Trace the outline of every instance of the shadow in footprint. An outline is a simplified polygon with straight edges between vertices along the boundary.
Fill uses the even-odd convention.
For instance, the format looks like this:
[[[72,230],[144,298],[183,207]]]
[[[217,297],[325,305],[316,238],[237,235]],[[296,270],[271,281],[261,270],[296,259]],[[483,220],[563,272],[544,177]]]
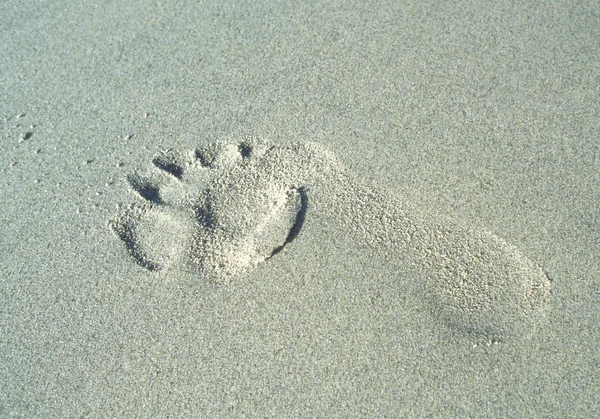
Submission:
[[[300,208],[297,214],[295,222],[290,231],[283,244],[274,249],[269,257],[269,258],[274,256],[281,252],[285,246],[293,241],[298,235],[304,223],[306,217],[306,213],[308,208],[308,197],[304,188],[299,188],[298,192],[300,196]]]

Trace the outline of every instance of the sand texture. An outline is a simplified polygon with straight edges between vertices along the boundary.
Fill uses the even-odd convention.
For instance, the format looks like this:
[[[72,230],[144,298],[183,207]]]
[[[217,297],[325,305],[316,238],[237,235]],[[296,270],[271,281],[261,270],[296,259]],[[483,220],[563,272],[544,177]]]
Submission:
[[[596,417],[600,415],[600,82],[600,5],[562,1],[506,3],[372,2],[161,2],[141,1],[128,3],[7,1],[0,5],[0,325],[0,417]]]

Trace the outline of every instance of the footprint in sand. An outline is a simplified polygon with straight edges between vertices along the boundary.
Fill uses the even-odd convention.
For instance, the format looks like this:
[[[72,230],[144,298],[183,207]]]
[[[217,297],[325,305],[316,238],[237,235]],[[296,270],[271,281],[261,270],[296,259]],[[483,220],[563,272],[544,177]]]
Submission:
[[[147,174],[133,174],[128,177],[129,184],[143,200],[123,209],[111,223],[112,229],[123,241],[135,260],[149,271],[168,270],[195,271],[207,279],[219,282],[227,282],[274,256],[298,236],[306,217],[314,210],[336,217],[362,243],[371,244],[405,261],[421,282],[433,311],[455,328],[465,332],[497,339],[525,332],[544,316],[550,295],[550,282],[543,270],[502,239],[490,232],[476,231],[418,213],[398,199],[364,186],[350,176],[332,153],[315,143],[271,146],[263,142],[248,141],[238,144],[218,143],[187,153],[170,151],[153,158],[154,169]]]

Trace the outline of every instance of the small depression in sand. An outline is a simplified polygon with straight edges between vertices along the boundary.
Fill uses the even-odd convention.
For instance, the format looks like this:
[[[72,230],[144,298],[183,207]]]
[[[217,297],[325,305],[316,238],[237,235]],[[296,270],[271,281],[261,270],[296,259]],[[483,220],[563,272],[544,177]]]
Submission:
[[[122,209],[110,224],[137,263],[150,271],[168,270],[194,272],[207,280],[223,283],[240,278],[251,269],[284,251],[286,245],[301,236],[301,230],[313,211],[320,211],[336,218],[359,241],[408,262],[417,272],[415,279],[423,283],[424,302],[451,327],[464,333],[496,339],[504,339],[532,329],[544,317],[550,296],[550,282],[543,270],[513,246],[490,232],[476,231],[411,210],[399,199],[364,185],[349,175],[335,156],[318,144],[308,143],[274,146],[256,140],[237,143],[215,143],[190,152],[167,151],[154,158],[149,173],[128,175],[128,182],[141,200]]]

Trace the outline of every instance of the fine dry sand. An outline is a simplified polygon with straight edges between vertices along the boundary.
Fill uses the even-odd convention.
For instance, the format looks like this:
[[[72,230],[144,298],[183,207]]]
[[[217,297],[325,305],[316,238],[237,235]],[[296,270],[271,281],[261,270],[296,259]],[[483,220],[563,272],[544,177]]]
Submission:
[[[288,5],[269,2],[154,3],[6,2],[0,6],[0,174],[0,417],[217,416],[285,417],[596,417],[600,411],[600,205],[600,96],[599,5],[562,1],[510,4],[411,2],[311,2]]]

